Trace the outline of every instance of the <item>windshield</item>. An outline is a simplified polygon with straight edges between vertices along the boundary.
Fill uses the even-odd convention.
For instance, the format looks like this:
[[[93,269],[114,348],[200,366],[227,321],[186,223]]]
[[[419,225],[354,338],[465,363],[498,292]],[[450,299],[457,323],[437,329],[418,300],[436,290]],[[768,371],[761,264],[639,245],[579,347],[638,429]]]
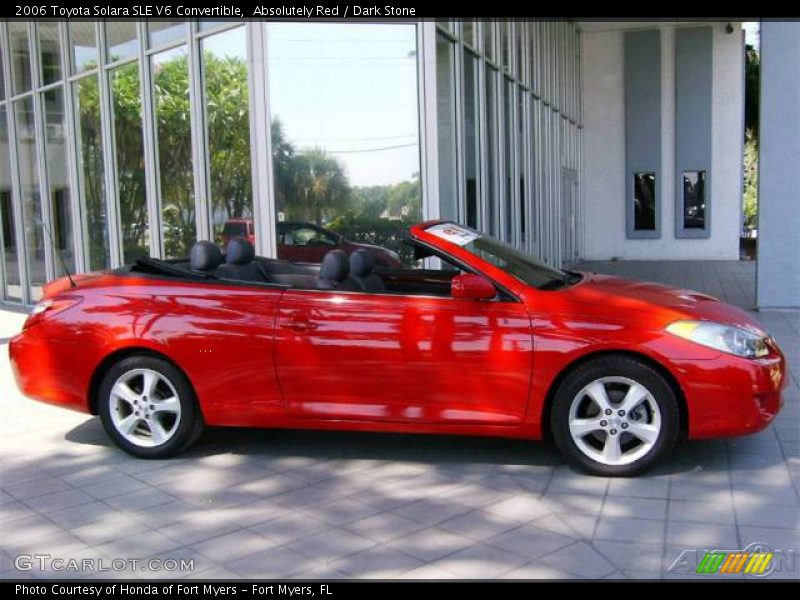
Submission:
[[[475,230],[452,223],[440,223],[430,227],[425,231],[450,242],[458,245],[479,258],[501,269],[530,286],[540,289],[552,289],[573,283],[581,276],[548,266],[537,259],[491,237],[485,235]]]

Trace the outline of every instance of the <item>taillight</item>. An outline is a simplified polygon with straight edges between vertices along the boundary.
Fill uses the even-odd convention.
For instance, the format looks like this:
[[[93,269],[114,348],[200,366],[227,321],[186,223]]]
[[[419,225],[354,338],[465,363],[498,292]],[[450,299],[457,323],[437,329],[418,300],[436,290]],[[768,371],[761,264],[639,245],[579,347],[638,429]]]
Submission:
[[[76,296],[65,296],[63,297],[51,298],[45,299],[36,304],[23,325],[23,329],[27,329],[35,325],[48,316],[61,312],[80,303],[83,298]]]

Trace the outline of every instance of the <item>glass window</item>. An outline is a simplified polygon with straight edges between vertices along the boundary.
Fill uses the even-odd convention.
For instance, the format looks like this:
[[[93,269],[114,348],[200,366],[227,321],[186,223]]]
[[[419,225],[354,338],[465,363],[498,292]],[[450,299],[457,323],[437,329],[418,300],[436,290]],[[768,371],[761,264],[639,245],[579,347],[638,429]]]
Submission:
[[[77,73],[94,68],[99,64],[99,55],[97,47],[96,31],[94,22],[84,21],[70,21],[68,25],[70,48],[74,72]]]
[[[18,302],[22,300],[18,255],[16,241],[14,209],[12,198],[12,178],[9,155],[7,150],[9,146],[7,114],[5,105],[0,105],[0,149],[4,149],[0,153],[0,224],[3,244],[2,253],[5,280],[1,291],[3,300]]]
[[[523,142],[525,134],[527,99],[527,93],[521,88],[517,88],[518,101],[517,104],[517,133],[519,160],[518,158],[519,195],[518,199],[520,223],[519,221],[520,241],[524,249],[526,247],[527,239],[526,208],[526,202],[527,184],[526,180],[527,172],[527,163],[524,156],[524,146]]]
[[[654,172],[640,172],[634,174],[634,229],[638,231],[654,231],[656,228],[656,177]]]
[[[496,23],[491,21],[483,21],[482,25],[483,35],[483,51],[485,56],[490,60],[494,61],[496,56],[495,45],[496,33]]]
[[[530,77],[530,83],[535,92],[539,93],[539,75],[538,68],[540,56],[539,38],[538,40],[540,26],[539,22],[529,22],[528,41],[528,57]]]
[[[513,125],[513,113],[516,102],[514,91],[515,85],[512,80],[504,78],[503,84],[503,135],[505,143],[504,150],[504,164],[505,188],[503,196],[504,200],[505,224],[503,239],[508,242],[513,242],[514,236],[514,211],[513,198],[515,182],[514,177],[514,170],[517,142]]]
[[[158,159],[164,252],[167,258],[185,257],[196,240],[196,223],[189,98],[189,81],[188,58],[185,46],[158,53],[152,57],[152,64]]]
[[[104,166],[102,147],[101,120],[98,78],[91,76],[82,79],[74,84],[75,104],[78,116],[77,141],[81,198],[84,198],[86,235],[89,258],[88,262],[90,270],[98,270],[108,268],[110,264],[110,257],[107,216],[105,195]]]
[[[136,56],[139,51],[139,44],[136,25],[134,21],[110,21],[105,23],[106,31],[107,55],[106,60],[110,63]]]
[[[2,45],[0,45],[0,101],[5,100],[5,79],[4,68],[3,64],[4,62],[3,58]]]
[[[150,235],[143,156],[142,108],[140,94],[139,65],[138,61],[110,71],[110,78],[117,184],[123,252],[123,263],[128,264],[150,253]]]
[[[528,65],[526,57],[527,42],[526,37],[528,24],[524,22],[517,22],[515,25],[516,34],[515,38],[516,56],[516,72],[518,79],[526,85],[530,85]]]
[[[706,229],[706,212],[705,191],[706,171],[684,171],[682,175],[683,205],[683,227],[686,229]]]
[[[53,250],[56,254],[55,271],[61,275],[65,263],[71,274],[75,271],[72,209],[71,211],[65,124],[64,93],[63,87],[59,86],[42,94],[45,114],[45,151],[49,188],[49,199],[52,218],[50,230],[54,246]]]
[[[484,224],[483,228],[491,235],[497,236],[499,232],[499,208],[497,204],[499,200],[496,188],[498,179],[497,166],[498,143],[497,106],[496,96],[498,85],[498,69],[487,67],[485,84],[486,102],[486,122],[487,126],[486,141],[487,194],[486,195],[488,223]]]
[[[250,145],[249,100],[246,33],[243,26],[202,39],[201,44],[207,145],[212,219],[215,243],[223,243],[225,224],[232,219],[252,222],[253,211]]]
[[[172,20],[174,21],[150,21],[147,25],[150,47],[155,47],[182,39],[186,37],[188,30],[188,21]]]
[[[45,249],[40,196],[34,120],[33,98],[30,96],[15,103],[18,160],[25,240],[27,252],[27,261],[30,297],[32,301],[37,301],[41,296],[41,287],[47,280],[45,257]]]
[[[200,31],[205,31],[209,30],[226,25],[230,25],[232,21],[216,20],[209,20],[203,19],[198,22]]]
[[[468,45],[473,48],[476,48],[477,37],[476,32],[476,22],[473,20],[462,21],[462,32],[461,37],[464,43]]]
[[[61,79],[62,75],[60,48],[60,37],[58,23],[52,22],[41,22],[37,24],[39,44],[41,74],[42,84],[47,85]]]
[[[480,165],[478,142],[479,138],[479,124],[478,101],[479,93],[478,70],[479,58],[467,50],[464,50],[464,132],[465,158],[464,167],[465,173],[466,213],[466,224],[471,227],[478,227],[479,164]]]
[[[409,264],[413,259],[402,238],[406,226],[420,218],[421,210],[416,27],[408,24],[345,24],[269,23],[268,47],[272,119],[272,140],[277,220],[300,221],[327,227],[344,235],[347,240],[378,245],[389,249],[378,262],[396,265],[395,253]],[[287,246],[278,244],[278,258],[298,256]],[[316,255],[304,254],[305,260],[322,260],[324,247]]]
[[[512,29],[513,23],[509,21],[500,21],[501,39],[502,65],[506,71],[511,71],[511,65],[513,49],[512,48],[513,40]]]
[[[17,21],[8,23],[9,46],[12,72],[13,94],[19,94],[32,89],[31,59],[30,54],[28,30],[28,26],[27,22],[20,22]]]
[[[439,27],[440,27],[450,32],[452,29],[453,25],[451,20],[447,19],[437,18],[435,20]]]
[[[454,56],[455,44],[442,34],[437,34],[437,111],[439,174],[439,193],[440,211],[442,218],[458,220],[458,203],[456,157],[455,102],[455,83]]]

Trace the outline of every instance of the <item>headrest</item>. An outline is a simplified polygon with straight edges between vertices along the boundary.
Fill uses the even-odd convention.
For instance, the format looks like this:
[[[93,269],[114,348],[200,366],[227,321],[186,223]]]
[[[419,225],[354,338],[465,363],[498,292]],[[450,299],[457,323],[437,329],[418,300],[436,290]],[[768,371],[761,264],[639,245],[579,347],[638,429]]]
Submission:
[[[365,277],[374,271],[375,259],[367,250],[362,248],[355,251],[351,254],[349,260],[350,274],[354,277]]]
[[[335,281],[342,281],[348,276],[349,270],[349,265],[347,256],[341,249],[335,249],[327,252],[324,256],[319,274],[320,279]]]
[[[222,253],[218,246],[209,241],[198,241],[192,247],[190,253],[190,269],[195,270],[206,271],[214,269],[220,265],[223,261]]]
[[[255,257],[255,251],[253,246],[246,238],[236,236],[230,239],[227,246],[226,253],[226,264],[243,265],[252,262]]]

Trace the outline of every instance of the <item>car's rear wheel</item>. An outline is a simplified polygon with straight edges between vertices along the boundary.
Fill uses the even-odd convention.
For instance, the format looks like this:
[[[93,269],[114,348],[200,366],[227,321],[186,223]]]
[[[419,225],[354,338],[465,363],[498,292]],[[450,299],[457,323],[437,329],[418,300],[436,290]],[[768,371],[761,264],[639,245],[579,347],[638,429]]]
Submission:
[[[126,358],[115,364],[106,372],[98,391],[98,407],[103,425],[109,436],[120,448],[137,457],[155,459],[169,457],[181,452],[193,444],[203,431],[203,420],[197,405],[195,394],[185,375],[169,362],[151,355],[139,355]]]
[[[677,399],[670,385],[659,372],[643,362],[626,356],[608,356],[589,361],[580,366],[567,376],[557,390],[551,414],[551,428],[555,442],[562,454],[574,465],[589,473],[605,476],[632,476],[651,468],[673,448],[679,432],[679,411]]]

